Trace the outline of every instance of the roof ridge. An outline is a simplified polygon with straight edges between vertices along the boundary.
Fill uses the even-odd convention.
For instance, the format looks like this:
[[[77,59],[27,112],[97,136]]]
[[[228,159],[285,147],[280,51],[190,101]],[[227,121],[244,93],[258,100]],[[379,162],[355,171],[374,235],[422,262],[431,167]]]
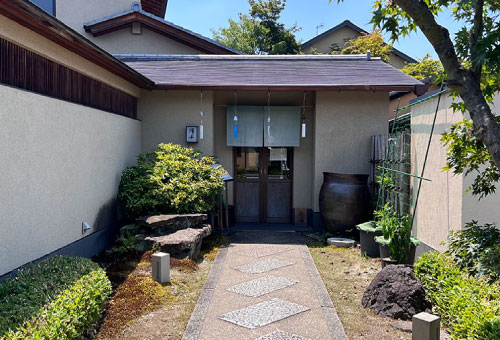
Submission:
[[[290,61],[306,60],[310,61],[333,60],[354,61],[358,60],[363,61],[380,61],[382,58],[373,57],[369,57],[365,54],[357,55],[179,55],[157,54],[114,54],[115,57],[121,60],[134,61],[182,61],[213,60],[211,61],[220,60],[251,60],[255,61],[259,60]]]

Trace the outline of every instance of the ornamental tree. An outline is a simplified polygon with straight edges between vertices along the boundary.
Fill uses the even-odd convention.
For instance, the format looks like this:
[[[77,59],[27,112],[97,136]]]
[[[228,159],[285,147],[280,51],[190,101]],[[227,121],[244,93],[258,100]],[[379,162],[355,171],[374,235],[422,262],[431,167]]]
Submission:
[[[389,63],[390,58],[393,48],[392,44],[386,44],[380,30],[375,30],[374,32],[357,37],[346,42],[346,45],[341,49],[340,54],[366,54],[369,50],[373,57],[380,57],[383,62]]]
[[[431,58],[430,54],[427,55],[420,59],[419,59],[417,63],[408,63],[401,71],[417,79],[427,79],[425,78],[436,79],[441,74],[443,74],[443,68],[441,63],[439,60],[435,60]]]
[[[487,176],[484,191],[479,187],[477,192],[489,193],[494,192],[494,183],[500,176],[500,126],[489,105],[500,88],[500,0],[374,0],[372,23],[390,34],[394,42],[401,36],[405,36],[420,29],[432,45],[442,64],[447,78],[447,84],[452,90],[455,97],[460,97],[463,102],[453,104],[454,109],[469,113],[473,123],[461,125],[459,129],[452,130],[445,140],[449,146],[448,166],[456,173],[467,173],[485,168],[491,174]],[[450,7],[454,19],[463,25],[453,40],[450,36],[449,30],[437,22],[437,14]],[[463,157],[467,151],[477,154],[477,157]],[[462,139],[465,132],[467,140]],[[344,0],[337,0],[338,4]]]
[[[300,28],[295,25],[287,29],[279,20],[286,4],[286,0],[249,0],[250,8],[248,15],[239,14],[239,22],[229,19],[229,27],[211,31],[215,40],[221,43],[245,53],[252,54],[297,54],[300,50],[299,44],[296,40],[294,35]]]

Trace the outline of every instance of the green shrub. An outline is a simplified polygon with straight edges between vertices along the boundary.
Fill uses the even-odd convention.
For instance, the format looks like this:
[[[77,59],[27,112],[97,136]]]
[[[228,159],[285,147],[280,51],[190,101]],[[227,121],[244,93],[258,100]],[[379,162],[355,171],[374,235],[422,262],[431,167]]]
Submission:
[[[486,280],[474,277],[462,272],[449,255],[436,252],[431,252],[422,255],[415,265],[415,274],[422,282],[426,290],[428,298],[433,304],[434,312],[441,316],[443,322],[449,326],[452,339],[483,340],[500,340],[500,287],[495,284],[490,284]]]
[[[118,194],[118,203],[128,218],[136,218],[140,216],[164,213],[200,213],[209,211],[213,207],[215,195],[223,188],[222,176],[224,173],[220,167],[214,167],[215,161],[210,157],[202,157],[200,152],[174,144],[160,144],[155,152],[139,155],[137,166],[129,167],[123,171]]]
[[[477,221],[473,221],[467,224],[463,230],[455,231],[450,232],[448,238],[449,248],[448,253],[451,254],[454,260],[460,268],[469,271],[470,275],[478,276],[487,275],[492,283],[500,279],[500,231],[493,224],[487,224],[483,226],[478,225]]]
[[[17,277],[8,279],[0,284],[0,339],[79,339],[85,330],[91,326],[97,319],[111,293],[111,285],[105,273],[98,265],[87,259],[61,256],[48,259],[19,272]]]

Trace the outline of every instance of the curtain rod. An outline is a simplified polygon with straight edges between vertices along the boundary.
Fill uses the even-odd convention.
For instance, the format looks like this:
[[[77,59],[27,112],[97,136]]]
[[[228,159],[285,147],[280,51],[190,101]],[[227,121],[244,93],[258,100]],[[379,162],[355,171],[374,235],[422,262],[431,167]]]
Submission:
[[[214,107],[225,107],[230,106],[226,104],[214,104]],[[297,106],[303,108],[315,108],[315,106],[303,106],[293,105],[289,105],[292,106]],[[237,105],[240,106],[246,106],[244,105]],[[233,106],[233,105],[229,105],[231,106]],[[274,106],[276,106],[275,104]]]

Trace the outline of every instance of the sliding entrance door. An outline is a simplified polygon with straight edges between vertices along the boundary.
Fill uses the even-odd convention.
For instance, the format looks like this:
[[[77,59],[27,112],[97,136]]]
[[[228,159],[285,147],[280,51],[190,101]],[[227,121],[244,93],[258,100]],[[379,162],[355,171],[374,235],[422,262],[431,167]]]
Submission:
[[[293,148],[279,147],[234,147],[235,187],[235,215],[237,222],[272,223],[290,223],[292,206],[292,164]]]

